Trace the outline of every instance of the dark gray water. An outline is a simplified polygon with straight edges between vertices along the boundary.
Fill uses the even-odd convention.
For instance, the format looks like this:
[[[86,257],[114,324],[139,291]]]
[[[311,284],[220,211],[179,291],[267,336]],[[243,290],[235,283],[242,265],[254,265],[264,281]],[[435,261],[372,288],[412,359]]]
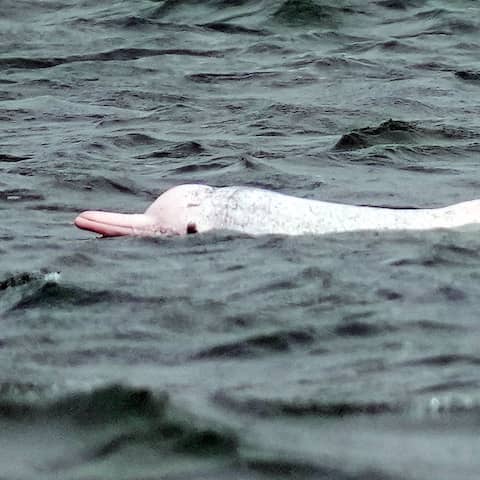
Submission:
[[[360,204],[399,207],[437,206],[480,197],[480,5],[473,0],[205,1],[26,1],[0,0],[0,478],[5,479],[363,479],[476,480],[480,467],[480,241],[479,230],[383,234],[373,232],[317,237],[250,237],[222,232],[167,239],[98,239],[73,227],[72,220],[83,209],[143,211],[163,190],[180,183],[197,182],[218,186],[253,185],[310,198]]]

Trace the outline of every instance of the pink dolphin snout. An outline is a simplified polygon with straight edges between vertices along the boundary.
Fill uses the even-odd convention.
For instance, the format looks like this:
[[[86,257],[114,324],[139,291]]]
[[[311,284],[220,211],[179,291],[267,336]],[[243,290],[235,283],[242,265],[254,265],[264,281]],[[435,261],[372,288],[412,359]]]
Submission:
[[[115,236],[134,235],[144,235],[148,232],[154,230],[154,223],[149,216],[142,214],[126,214],[98,211],[86,211],[77,216],[74,222],[78,228],[94,232],[107,237]]]

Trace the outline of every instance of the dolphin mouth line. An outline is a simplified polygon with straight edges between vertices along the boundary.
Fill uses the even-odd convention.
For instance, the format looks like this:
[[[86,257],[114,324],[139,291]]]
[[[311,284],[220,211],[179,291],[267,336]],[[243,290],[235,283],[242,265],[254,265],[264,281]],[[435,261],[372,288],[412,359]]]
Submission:
[[[127,236],[135,236],[139,237],[152,236],[175,236],[179,234],[173,230],[163,228],[147,215],[143,214],[126,214],[98,211],[89,211],[81,213],[75,220],[74,223],[78,228],[99,234],[104,237]],[[196,224],[188,225],[189,229],[185,233],[197,233]]]
[[[88,218],[88,214],[82,213],[74,221],[75,226],[83,230],[92,231],[105,237],[131,235],[135,235],[137,228],[127,225],[122,225],[115,223],[96,219]]]

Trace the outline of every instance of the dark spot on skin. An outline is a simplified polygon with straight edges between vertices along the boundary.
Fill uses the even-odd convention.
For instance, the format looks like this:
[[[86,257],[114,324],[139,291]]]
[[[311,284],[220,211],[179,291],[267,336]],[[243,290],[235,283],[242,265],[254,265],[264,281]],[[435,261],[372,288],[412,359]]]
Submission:
[[[193,234],[198,233],[198,231],[196,225],[193,223],[189,223],[187,226],[187,234]]]

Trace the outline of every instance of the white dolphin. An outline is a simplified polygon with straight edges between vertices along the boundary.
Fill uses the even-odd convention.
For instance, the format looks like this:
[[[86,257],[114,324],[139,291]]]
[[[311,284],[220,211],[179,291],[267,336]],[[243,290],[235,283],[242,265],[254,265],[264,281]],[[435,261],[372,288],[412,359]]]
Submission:
[[[75,219],[75,226],[106,236],[153,236],[182,235],[190,233],[200,233],[212,230],[227,230],[241,232],[252,235],[274,234],[287,235],[322,234],[366,230],[423,230],[453,228],[480,223],[480,200],[474,200],[434,209],[397,209],[339,204],[295,197],[262,189],[247,187],[232,187],[216,188],[204,185],[187,184],[174,187],[166,191],[142,214],[127,214],[98,211],[85,211]]]

